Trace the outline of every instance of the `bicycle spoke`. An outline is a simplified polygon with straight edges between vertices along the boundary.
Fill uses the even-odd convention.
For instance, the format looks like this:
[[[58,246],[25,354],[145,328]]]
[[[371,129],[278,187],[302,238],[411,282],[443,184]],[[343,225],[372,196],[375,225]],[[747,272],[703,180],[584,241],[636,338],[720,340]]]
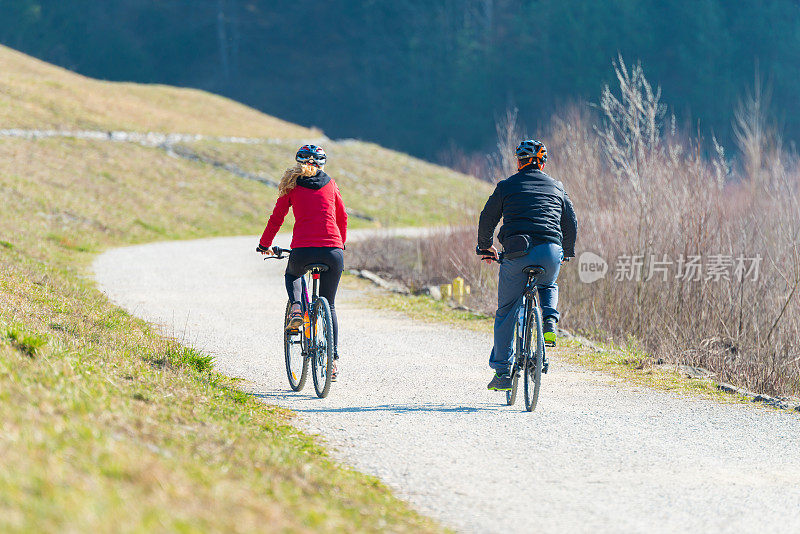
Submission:
[[[309,362],[304,353],[302,339],[302,333],[296,333],[284,332],[284,343],[285,361],[288,381],[290,386],[293,391],[299,391],[304,387],[307,376]],[[291,305],[287,302],[284,325],[288,319]]]
[[[524,374],[525,404],[527,411],[533,411],[537,405],[541,381],[541,375],[544,350],[541,316],[538,307],[538,305],[534,299],[532,304],[528,311],[528,323],[526,327],[525,344],[528,357],[528,366]]]
[[[316,393],[321,399],[328,395],[331,384],[333,361],[333,338],[331,313],[327,301],[324,297],[320,297],[314,301],[313,312],[314,335],[311,339],[315,351],[313,376]]]

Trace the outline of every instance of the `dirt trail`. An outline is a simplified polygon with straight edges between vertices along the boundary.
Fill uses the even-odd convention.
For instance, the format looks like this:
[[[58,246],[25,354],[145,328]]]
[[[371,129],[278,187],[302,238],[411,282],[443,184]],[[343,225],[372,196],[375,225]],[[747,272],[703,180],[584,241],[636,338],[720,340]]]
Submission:
[[[324,436],[337,458],[382,479],[422,511],[460,530],[483,532],[553,532],[800,531],[800,420],[795,414],[731,405],[637,388],[556,360],[546,376],[537,412],[530,414],[501,404],[505,397],[484,390],[490,376],[486,361],[491,339],[487,335],[417,322],[395,313],[373,311],[360,305],[358,293],[343,290],[337,303],[341,321],[340,377],[327,400],[315,399],[310,383],[300,395],[288,391],[283,363],[281,328],[285,297],[282,278],[283,262],[263,261],[252,251],[257,238],[245,237],[154,244],[111,250],[98,258],[94,266],[99,285],[113,301],[138,316],[164,326],[165,331],[214,354],[219,371],[249,380],[257,397],[298,411],[301,426]]]

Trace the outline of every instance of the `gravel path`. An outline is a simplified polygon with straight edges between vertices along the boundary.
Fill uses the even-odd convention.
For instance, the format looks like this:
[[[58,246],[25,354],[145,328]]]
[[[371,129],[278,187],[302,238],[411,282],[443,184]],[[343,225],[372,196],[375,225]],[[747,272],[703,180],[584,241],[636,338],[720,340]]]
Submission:
[[[282,278],[283,262],[261,260],[253,251],[257,238],[245,237],[154,244],[111,250],[98,258],[94,266],[98,283],[114,302],[140,317],[164,325],[165,331],[214,354],[219,371],[251,381],[254,393],[268,402],[297,410],[303,428],[323,435],[337,458],[382,479],[421,511],[460,530],[482,532],[686,532],[800,531],[800,418],[793,414],[739,405],[729,405],[637,388],[556,360],[545,380],[536,413],[523,412],[520,398],[516,407],[505,407],[503,395],[486,391],[490,336],[414,321],[400,314],[369,310],[359,305],[358,294],[343,289],[337,303],[341,321],[340,378],[326,400],[315,399],[310,379],[303,393],[290,393],[284,372],[281,330],[285,299]]]

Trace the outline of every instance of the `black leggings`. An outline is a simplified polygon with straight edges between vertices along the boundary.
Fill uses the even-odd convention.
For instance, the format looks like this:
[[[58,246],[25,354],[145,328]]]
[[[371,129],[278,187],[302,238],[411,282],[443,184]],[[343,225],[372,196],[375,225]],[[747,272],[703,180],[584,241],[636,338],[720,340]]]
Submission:
[[[320,274],[319,284],[319,294],[327,299],[332,315],[334,339],[334,352],[338,355],[338,321],[335,306],[335,300],[336,294],[344,266],[344,254],[342,248],[326,247],[301,247],[292,249],[289,257],[285,275],[285,283],[288,296],[292,303],[299,303],[302,298],[302,284],[301,279],[307,265],[315,263],[320,263],[328,266],[328,270]]]

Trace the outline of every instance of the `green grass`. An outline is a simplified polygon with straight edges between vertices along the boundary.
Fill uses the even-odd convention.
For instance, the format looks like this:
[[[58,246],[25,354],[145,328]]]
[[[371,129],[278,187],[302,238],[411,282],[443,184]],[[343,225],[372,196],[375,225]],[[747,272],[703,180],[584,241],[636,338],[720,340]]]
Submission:
[[[633,342],[623,346],[617,346],[601,343],[594,343],[596,348],[588,347],[583,343],[574,339],[559,340],[559,355],[568,361],[594,370],[604,372],[633,384],[654,388],[659,390],[696,395],[722,402],[746,402],[750,400],[745,397],[726,393],[718,389],[715,383],[709,379],[689,378],[679,372],[673,365],[657,365],[651,356],[639,350]]]
[[[276,191],[207,165],[170,157],[159,149],[126,144],[57,139],[31,141],[0,138],[0,396],[0,532],[111,531],[328,532],[357,531],[434,532],[442,528],[413,511],[376,480],[331,461],[319,440],[293,428],[291,412],[266,405],[244,391],[246,384],[215,373],[210,355],[166,339],[150,326],[112,305],[96,288],[88,267],[96,254],[111,247],[161,240],[260,233],[275,199]],[[288,124],[213,95],[172,88],[95,82],[0,48],[0,120],[5,127],[118,128],[291,138],[319,133]]]
[[[29,334],[23,333],[16,329],[11,328],[6,333],[6,339],[10,342],[11,346],[19,351],[23,354],[30,357],[34,357],[39,353],[40,349],[46,345],[47,341],[44,336],[36,334]]]
[[[168,360],[178,367],[187,367],[198,373],[208,372],[213,369],[213,357],[205,354],[191,347],[186,347],[176,343],[169,345],[166,353]]]

